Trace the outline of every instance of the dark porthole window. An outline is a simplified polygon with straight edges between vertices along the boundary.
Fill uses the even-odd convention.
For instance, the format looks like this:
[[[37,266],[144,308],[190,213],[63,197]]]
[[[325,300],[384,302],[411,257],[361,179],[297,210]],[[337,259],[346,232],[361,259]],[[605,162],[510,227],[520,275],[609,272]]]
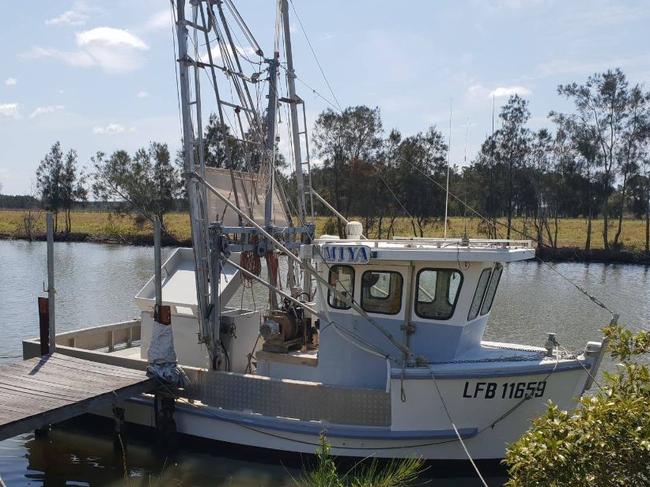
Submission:
[[[446,320],[452,317],[460,293],[463,277],[459,271],[451,269],[423,269],[418,273],[417,280],[417,286],[415,306],[415,312],[419,317],[424,318],[438,320]]]
[[[354,283],[355,275],[354,270],[351,266],[337,265],[330,267],[329,276],[330,289],[328,291],[328,303],[330,307],[337,309],[350,309],[352,303],[354,292]],[[336,290],[335,292],[332,287]]]
[[[362,276],[361,306],[366,312],[385,314],[398,314],[401,308],[401,301],[403,282],[402,276],[399,272],[383,271],[366,271]]]
[[[468,316],[468,321],[475,319],[478,315],[487,288],[490,280],[492,269],[484,269],[481,274],[475,292],[470,308]]]
[[[503,269],[503,266],[498,263],[495,266],[486,294],[481,310],[481,314],[484,315],[490,312],[495,296]]]

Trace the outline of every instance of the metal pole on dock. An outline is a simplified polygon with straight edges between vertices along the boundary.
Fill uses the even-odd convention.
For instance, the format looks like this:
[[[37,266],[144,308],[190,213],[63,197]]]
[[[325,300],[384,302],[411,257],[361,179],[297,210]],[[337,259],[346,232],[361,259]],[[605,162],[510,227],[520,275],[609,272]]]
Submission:
[[[55,323],[55,295],[54,272],[54,216],[52,212],[47,212],[47,259],[48,281],[47,291],[48,297],[49,338],[49,354],[54,353],[56,347],[55,340],[56,336]]]
[[[160,310],[162,303],[162,289],[161,266],[161,225],[160,220],[156,218],[154,221],[154,254],[155,276],[154,280],[155,282],[155,315],[157,316]]]

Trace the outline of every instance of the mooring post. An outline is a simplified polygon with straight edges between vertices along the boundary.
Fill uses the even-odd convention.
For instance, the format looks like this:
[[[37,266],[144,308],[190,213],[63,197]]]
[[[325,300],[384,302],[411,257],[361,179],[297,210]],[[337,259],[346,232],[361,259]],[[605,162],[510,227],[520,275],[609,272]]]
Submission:
[[[155,276],[154,280],[155,288],[155,305],[154,316],[158,315],[160,306],[162,305],[162,288],[161,265],[161,224],[160,220],[156,218],[154,221],[154,256]]]
[[[154,408],[156,424],[157,440],[159,450],[166,456],[170,456],[174,454],[176,450],[176,438],[177,428],[174,417],[175,411],[175,397],[168,393],[160,390],[155,393],[154,402]]]
[[[51,211],[47,213],[47,260],[48,282],[47,290],[48,298],[48,311],[49,333],[49,349],[48,353],[54,353],[56,348],[55,340],[56,336],[55,317],[55,295],[54,272],[54,216]]]
[[[40,355],[43,356],[49,354],[49,327],[50,327],[48,310],[49,306],[47,297],[38,297],[39,326],[40,348]]]
[[[126,456],[126,444],[127,446],[126,435],[125,410],[123,407],[115,406],[112,408],[114,423],[114,437],[113,442],[114,452],[122,456]]]
[[[158,447],[163,451],[165,455],[170,455],[175,451],[176,443],[176,425],[174,417],[175,409],[175,398],[169,389],[165,386],[161,385],[155,393],[154,402],[154,406],[158,443]],[[154,222],[154,261],[155,271],[154,278],[155,296],[154,321],[165,326],[171,326],[171,307],[162,305],[162,284],[161,267],[162,263],[161,248],[161,222],[157,218]]]

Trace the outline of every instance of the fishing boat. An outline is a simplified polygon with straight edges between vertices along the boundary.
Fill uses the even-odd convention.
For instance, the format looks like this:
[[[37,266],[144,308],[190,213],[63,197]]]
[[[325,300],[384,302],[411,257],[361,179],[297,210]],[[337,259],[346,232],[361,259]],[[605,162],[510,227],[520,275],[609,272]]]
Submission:
[[[588,342],[578,354],[561,349],[554,334],[541,338],[537,346],[483,340],[501,278],[509,264],[536,257],[532,241],[459,238],[366,238],[361,223],[347,220],[312,187],[304,101],[296,94],[288,0],[278,0],[275,48],[267,58],[232,1],[193,1],[187,11],[183,0],[174,1],[177,36],[180,103],[183,122],[183,149],[194,247],[175,249],[135,298],[141,314],[136,320],[57,334],[57,352],[101,362],[148,370],[170,382],[176,426],[181,433],[233,444],[297,453],[315,453],[324,434],[336,456],[392,458],[419,457],[429,460],[502,459],[506,446],[523,434],[551,400],[562,409],[572,409],[596,376],[604,348],[601,342]],[[216,116],[224,128],[231,122],[229,135],[247,149],[248,170],[235,169],[226,142],[218,167],[207,167],[203,121],[206,104],[200,82],[206,76],[216,101]],[[278,107],[288,110],[296,198],[290,201],[278,175]],[[154,427],[158,412],[155,396],[143,394],[126,401],[126,421]],[[344,227],[343,235],[315,235],[314,210],[316,204],[333,212]],[[244,73],[242,58],[248,56],[233,40],[246,37],[259,61],[253,73]],[[243,297],[254,286],[265,289],[262,306],[243,306]],[[176,388],[164,369],[179,365],[188,381]],[[38,340],[24,341],[25,357],[38,354]],[[254,91],[267,86],[265,112]],[[286,79],[286,96],[281,96],[281,76]]]

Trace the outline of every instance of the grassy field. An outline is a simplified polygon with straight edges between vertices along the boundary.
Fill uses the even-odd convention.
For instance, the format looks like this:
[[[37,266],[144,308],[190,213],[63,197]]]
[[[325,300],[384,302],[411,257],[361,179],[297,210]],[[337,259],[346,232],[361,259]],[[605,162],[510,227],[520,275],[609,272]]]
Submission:
[[[145,243],[151,240],[152,231],[150,224],[138,225],[132,216],[119,216],[106,212],[91,212],[75,211],[72,215],[72,233],[82,239],[102,241],[113,241],[127,243],[140,242]],[[562,219],[559,224],[558,247],[584,247],[586,235],[586,219]],[[26,212],[22,210],[0,210],[0,237],[9,238],[26,238],[25,216]],[[623,224],[622,241],[625,248],[632,250],[643,250],[645,243],[645,222],[641,220],[626,219]],[[180,242],[188,241],[190,237],[189,219],[186,213],[171,213],[166,216],[165,225],[170,235]],[[449,236],[463,236],[466,227],[469,237],[486,237],[480,230],[480,219],[474,218],[451,217],[448,232]],[[402,236],[413,235],[411,221],[406,218],[398,218],[395,222],[395,234]],[[592,249],[603,248],[602,233],[602,220],[593,221]],[[440,237],[444,234],[442,221],[437,220],[426,225],[424,229],[424,235]],[[34,236],[42,238],[45,232],[45,214],[39,211],[35,213]],[[332,226],[327,217],[317,217],[317,235],[332,231]],[[530,220],[527,224],[521,218],[515,221],[515,228],[530,235],[536,235]],[[370,228],[369,236],[376,237],[377,223]],[[615,221],[610,227],[610,240],[614,236],[616,226]],[[505,227],[501,225],[498,231],[500,237],[505,238]],[[59,215],[59,229],[64,228],[64,217]],[[524,238],[513,230],[511,237],[515,239]],[[385,219],[383,226],[384,237],[388,224]]]

